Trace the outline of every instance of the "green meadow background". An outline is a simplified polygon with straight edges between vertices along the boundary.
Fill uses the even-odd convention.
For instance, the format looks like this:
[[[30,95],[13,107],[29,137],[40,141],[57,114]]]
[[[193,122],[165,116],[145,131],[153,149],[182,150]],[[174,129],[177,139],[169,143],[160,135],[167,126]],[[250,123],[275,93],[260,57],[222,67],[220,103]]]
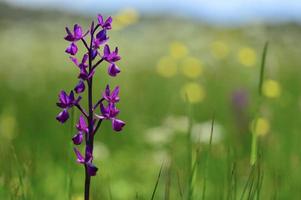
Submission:
[[[184,199],[192,187],[191,199],[202,199],[204,184],[206,184],[205,199],[240,199],[246,185],[248,189],[242,199],[300,199],[301,193],[301,150],[300,146],[301,136],[301,89],[301,27],[297,24],[277,24],[271,25],[259,23],[246,24],[238,27],[213,26],[202,22],[178,17],[158,16],[145,16],[132,9],[125,9],[113,14],[114,18],[113,29],[110,33],[110,45],[119,46],[122,60],[119,64],[122,72],[117,78],[110,78],[106,72],[107,66],[103,65],[97,72],[94,88],[95,100],[100,97],[106,84],[121,86],[120,116],[127,124],[121,133],[113,132],[109,122],[105,122],[96,136],[95,147],[95,164],[100,168],[97,176],[92,179],[92,200],[112,199],[117,200],[151,199],[161,165],[162,171],[154,199]],[[79,114],[77,110],[73,110],[73,119],[62,125],[54,119],[60,110],[55,106],[60,89],[71,90],[77,82],[77,70],[64,52],[68,43],[64,40],[65,28],[79,22],[87,29],[92,18],[88,17],[54,11],[36,11],[19,9],[0,4],[0,187],[0,199],[18,199],[43,200],[64,199],[81,200],[83,195],[84,171],[82,166],[76,163],[71,138],[76,132],[74,125]],[[250,162],[251,132],[250,128],[255,119],[255,110],[258,115],[256,124],[254,129],[258,137],[259,170],[262,180],[259,187],[261,192],[252,198],[248,194],[253,186],[247,185],[251,169]],[[257,106],[259,75],[262,51],[266,40],[269,44],[263,86],[263,96],[261,104]],[[213,114],[215,119],[211,145],[209,145],[211,122]],[[190,168],[197,161],[192,176]],[[83,99],[82,104],[86,106],[87,102]]]

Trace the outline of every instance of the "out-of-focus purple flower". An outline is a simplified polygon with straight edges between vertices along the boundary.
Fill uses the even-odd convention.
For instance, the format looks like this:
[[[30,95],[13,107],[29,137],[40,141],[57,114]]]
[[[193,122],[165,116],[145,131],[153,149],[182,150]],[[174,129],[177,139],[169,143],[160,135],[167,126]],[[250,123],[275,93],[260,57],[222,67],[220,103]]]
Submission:
[[[69,117],[69,113],[68,113],[67,109],[63,109],[57,116],[56,118],[59,122],[63,123],[67,121]]]
[[[125,122],[121,120],[117,119],[113,118],[115,119],[112,119],[112,124],[113,130],[117,131],[117,132],[121,131],[124,126],[125,126]]]
[[[103,94],[103,98],[107,101],[111,103],[114,103],[119,102],[120,99],[118,95],[119,95],[119,86],[115,87],[115,88],[112,92],[111,94],[109,85],[107,85],[104,93]]]
[[[78,132],[72,139],[74,144],[76,145],[80,145],[82,143],[83,139],[83,133],[82,132]]]
[[[78,48],[74,42],[72,42],[67,48],[65,51],[67,53],[71,55],[76,55],[76,54],[78,50]]]
[[[103,28],[107,30],[109,30],[113,27],[111,26],[113,19],[112,21],[112,17],[108,17],[104,22],[103,16],[99,14],[98,17],[98,24]]]
[[[83,34],[83,32],[81,26],[80,26],[77,24],[74,25],[73,33],[70,31],[68,27],[66,27],[67,36],[66,34],[65,39],[66,40],[71,42],[75,42],[79,40],[80,40],[87,35],[88,31],[86,34]]]
[[[117,76],[117,74],[121,72],[118,66],[114,63],[110,63],[109,67],[108,68],[108,74],[113,77]]]
[[[79,120],[77,124],[76,123],[76,128],[81,132],[86,132],[87,134],[88,130],[88,125],[87,125],[85,120],[83,116],[81,115],[79,118]]]
[[[74,91],[78,94],[84,92],[85,88],[85,85],[83,81],[81,79],[78,84],[75,86]]]
[[[76,99],[75,99],[73,91],[71,91],[69,95],[64,91],[61,91],[59,95],[59,102],[57,104],[58,107],[63,108],[69,108],[73,106],[74,105],[75,105],[80,101],[81,97],[79,97]]]
[[[248,105],[248,94],[245,90],[239,89],[241,90],[237,90],[232,93],[232,103],[235,109],[241,110],[245,109]]]
[[[117,46],[113,52],[112,53],[109,46],[107,45],[105,45],[103,55],[103,59],[110,63],[119,61],[121,58],[118,54],[118,48]]]

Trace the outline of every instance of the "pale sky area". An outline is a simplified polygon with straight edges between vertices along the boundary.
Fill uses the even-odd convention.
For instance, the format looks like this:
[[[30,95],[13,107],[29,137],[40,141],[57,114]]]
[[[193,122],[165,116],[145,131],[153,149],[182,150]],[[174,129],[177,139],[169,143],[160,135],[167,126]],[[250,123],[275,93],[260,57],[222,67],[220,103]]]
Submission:
[[[178,15],[192,17],[204,20],[204,21],[217,23],[236,24],[255,21],[280,22],[286,21],[301,22],[301,0],[109,0],[105,1],[97,0],[3,0],[6,2],[20,6],[24,6],[40,8],[45,8],[66,9],[81,12],[86,14],[100,12],[113,12],[125,8],[133,8],[143,13],[163,13],[167,15]]]

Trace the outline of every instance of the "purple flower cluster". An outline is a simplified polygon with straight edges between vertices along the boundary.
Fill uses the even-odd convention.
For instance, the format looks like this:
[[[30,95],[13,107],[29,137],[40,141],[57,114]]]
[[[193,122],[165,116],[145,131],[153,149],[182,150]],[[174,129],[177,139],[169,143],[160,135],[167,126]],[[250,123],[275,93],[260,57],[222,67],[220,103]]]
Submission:
[[[79,119],[76,125],[77,132],[72,139],[73,143],[76,145],[81,145],[85,140],[85,155],[82,155],[78,149],[74,148],[75,153],[77,158],[77,162],[84,165],[86,170],[86,180],[88,176],[95,176],[98,169],[93,163],[93,148],[94,136],[99,128],[103,120],[110,120],[112,124],[112,129],[118,132],[122,130],[126,123],[117,118],[119,111],[116,106],[119,101],[119,89],[118,85],[113,91],[109,91],[111,86],[107,85],[103,94],[95,105],[92,100],[93,94],[92,89],[93,77],[98,66],[105,61],[108,63],[108,67],[107,71],[109,76],[115,77],[120,73],[120,69],[116,64],[121,58],[118,52],[118,46],[112,51],[107,43],[109,39],[107,32],[112,29],[112,18],[110,17],[104,20],[102,16],[98,14],[98,23],[96,24],[92,21],[90,28],[87,32],[84,32],[81,26],[77,24],[75,24],[72,32],[68,27],[66,30],[67,34],[64,39],[70,43],[65,52],[70,55],[70,59],[78,69],[79,73],[77,77],[79,80],[72,91],[68,94],[64,91],[60,92],[57,106],[62,109],[56,118],[59,122],[64,123],[69,119],[69,108],[76,107],[81,113]],[[87,90],[88,96],[88,112],[84,109],[80,103],[82,97],[79,95]],[[78,46],[81,41],[86,51],[79,60],[75,57],[78,52]],[[100,109],[99,114],[95,113],[98,106]],[[85,39],[89,35],[89,40]]]

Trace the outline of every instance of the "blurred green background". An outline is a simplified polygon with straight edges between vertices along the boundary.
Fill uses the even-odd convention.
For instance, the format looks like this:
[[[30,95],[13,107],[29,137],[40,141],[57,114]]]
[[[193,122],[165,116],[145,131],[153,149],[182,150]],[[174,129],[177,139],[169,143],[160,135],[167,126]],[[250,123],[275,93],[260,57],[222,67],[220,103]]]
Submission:
[[[99,169],[98,175],[92,179],[92,199],[112,199],[117,200],[150,199],[160,167],[164,163],[163,169],[155,199],[181,199],[181,190],[185,195],[189,178],[189,151],[187,147],[187,136],[190,114],[193,123],[190,140],[194,149],[199,149],[197,171],[193,179],[194,190],[193,195],[194,199],[201,199],[205,176],[207,180],[206,199],[229,199],[229,194],[233,189],[229,178],[235,165],[236,196],[239,200],[250,171],[249,163],[251,140],[250,126],[254,120],[254,112],[257,106],[260,63],[264,44],[268,39],[269,45],[263,89],[263,101],[259,109],[260,114],[255,130],[258,135],[260,157],[263,176],[261,199],[299,199],[301,182],[300,114],[301,104],[300,92],[301,58],[301,26],[297,23],[247,23],[237,26],[227,26],[215,25],[183,17],[164,15],[144,15],[132,8],[124,8],[113,13],[113,29],[110,33],[110,46],[118,45],[123,59],[119,65],[123,72],[116,78],[109,78],[106,73],[106,65],[100,68],[96,76],[94,95],[95,99],[100,97],[106,84],[120,85],[121,89],[120,116],[127,124],[123,132],[119,133],[112,132],[109,121],[105,123],[96,137],[95,146],[95,162]],[[84,168],[76,163],[71,138],[76,132],[70,119],[66,125],[59,124],[54,118],[60,110],[55,105],[59,91],[72,89],[77,82],[77,70],[64,52],[68,43],[63,40],[65,33],[64,27],[79,23],[88,29],[92,17],[68,12],[41,9],[35,10],[12,7],[0,3],[0,86],[0,199],[67,199],[78,200],[82,199],[84,176]],[[210,158],[206,161],[210,133],[210,126],[213,113],[215,113],[215,123]],[[79,113],[74,110],[73,121],[77,119]],[[185,93],[190,103],[186,102]]]

